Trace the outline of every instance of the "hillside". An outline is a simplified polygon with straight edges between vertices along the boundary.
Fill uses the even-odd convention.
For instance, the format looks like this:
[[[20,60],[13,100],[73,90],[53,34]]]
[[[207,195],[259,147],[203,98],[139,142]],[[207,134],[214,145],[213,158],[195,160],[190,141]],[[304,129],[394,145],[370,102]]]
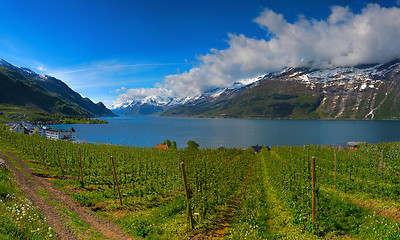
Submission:
[[[44,75],[39,75],[28,69],[24,68],[16,67],[4,60],[0,60],[0,112],[4,113],[12,112],[12,110],[19,110],[16,112],[26,112],[33,115],[62,114],[91,117],[100,116],[116,116],[101,103],[95,104],[89,98],[84,98],[79,94],[70,88],[60,80],[50,76]]]
[[[270,74],[255,82],[240,88],[226,89],[215,94],[211,94],[200,97],[196,97],[184,104],[168,108],[162,115],[167,116],[221,117],[238,118],[265,118],[306,119],[398,119],[400,115],[400,61],[396,60],[385,64],[375,64],[327,69],[295,68],[288,68],[280,72]]]

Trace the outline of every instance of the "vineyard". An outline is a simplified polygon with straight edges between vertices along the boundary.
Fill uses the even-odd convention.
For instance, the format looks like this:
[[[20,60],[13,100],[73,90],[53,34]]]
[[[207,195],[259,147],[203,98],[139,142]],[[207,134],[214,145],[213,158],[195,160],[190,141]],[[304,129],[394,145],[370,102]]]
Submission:
[[[264,148],[258,155],[251,149],[200,149],[186,148],[181,150],[131,147],[100,144],[83,144],[49,140],[36,136],[30,136],[13,133],[0,126],[0,152],[15,154],[39,176],[47,179],[67,193],[81,205],[89,208],[98,215],[113,221],[132,236],[150,239],[208,239],[212,238],[225,239],[350,239],[399,239],[400,199],[399,175],[400,171],[400,147],[399,143],[362,144],[355,150],[326,146],[301,146]],[[0,194],[0,206],[9,199]]]

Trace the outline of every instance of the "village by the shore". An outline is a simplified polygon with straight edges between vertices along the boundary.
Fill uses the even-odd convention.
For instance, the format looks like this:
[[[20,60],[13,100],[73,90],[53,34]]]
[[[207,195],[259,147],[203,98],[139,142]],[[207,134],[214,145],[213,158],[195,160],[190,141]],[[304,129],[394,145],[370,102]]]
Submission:
[[[9,126],[9,130],[15,132],[29,135],[38,134],[39,136],[54,140],[58,140],[73,141],[73,142],[77,141],[76,136],[76,132],[74,128],[72,127],[68,130],[57,129],[47,126],[33,124],[29,122],[23,121],[18,122],[6,123],[4,124]]]

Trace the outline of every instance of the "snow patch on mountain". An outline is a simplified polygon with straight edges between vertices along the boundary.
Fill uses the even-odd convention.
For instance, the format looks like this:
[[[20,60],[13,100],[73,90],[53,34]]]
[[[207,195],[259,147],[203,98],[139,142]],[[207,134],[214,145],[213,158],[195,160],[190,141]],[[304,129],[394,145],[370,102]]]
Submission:
[[[113,110],[117,111],[122,109],[136,106],[147,105],[161,107],[170,107],[184,104],[198,100],[211,97],[212,98],[216,98],[225,92],[234,90],[249,86],[262,79],[263,79],[264,75],[259,76],[252,78],[248,78],[244,79],[234,82],[231,86],[224,88],[217,88],[207,91],[202,94],[191,97],[183,97],[185,98],[154,96],[147,96],[146,98],[136,101],[131,100],[113,105],[109,107],[112,111]]]
[[[233,83],[229,86],[225,88],[216,88],[205,92],[192,98],[191,101],[193,101],[211,97],[212,98],[216,98],[220,96],[225,93],[241,89],[241,88],[250,87],[250,86],[255,84],[259,81],[263,79],[266,75],[263,75],[252,78],[248,78],[237,81]]]
[[[0,59],[0,65],[18,72],[25,76],[32,77],[38,80],[46,81],[50,76],[46,75],[40,75],[28,68],[24,67],[15,66],[2,59]]]
[[[273,74],[272,76],[289,81],[299,81],[313,89],[317,83],[323,83],[325,88],[334,84],[341,85],[351,82],[354,83],[355,88],[357,88],[361,91],[365,90],[368,88],[373,88],[382,81],[382,77],[384,76],[394,68],[400,65],[399,60],[384,64],[370,64],[366,66],[346,67],[340,67],[329,69],[314,69],[300,68],[296,69],[290,68],[286,68],[277,74]],[[280,78],[286,74],[287,78]]]
[[[184,98],[176,98],[168,97],[156,96],[152,95],[154,96],[148,96],[145,98],[138,101],[130,100],[122,103],[116,104],[113,105],[109,107],[112,110],[119,110],[135,106],[147,105],[161,107],[166,107],[185,104],[188,101],[192,99],[193,98],[188,97]]]

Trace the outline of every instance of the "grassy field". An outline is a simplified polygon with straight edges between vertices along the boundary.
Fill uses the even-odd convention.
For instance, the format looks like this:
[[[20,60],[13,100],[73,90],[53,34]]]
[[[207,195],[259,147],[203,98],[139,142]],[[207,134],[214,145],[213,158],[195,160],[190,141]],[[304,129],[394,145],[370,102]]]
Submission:
[[[15,121],[25,120],[32,121],[45,120],[49,120],[51,119],[50,115],[44,112],[39,110],[33,106],[17,106],[4,104],[0,104],[0,123]],[[26,116],[23,115],[25,114]],[[18,117],[21,116],[23,117]]]
[[[0,104],[0,123],[11,122],[18,122],[22,120],[25,121],[36,122],[40,121],[44,123],[59,124],[75,124],[79,123],[100,124],[109,123],[104,120],[100,120],[93,118],[88,118],[84,116],[70,116],[59,114],[50,114],[38,109],[34,106],[17,106],[4,104]]]
[[[193,148],[164,150],[160,149],[105,145],[81,144],[47,140],[39,137],[16,134],[0,129],[0,147],[2,152],[12,152],[39,175],[44,177],[69,195],[82,206],[89,208],[97,215],[112,221],[133,237],[152,239],[348,239],[399,239],[399,204],[400,190],[398,173],[400,169],[399,143],[363,144],[357,150],[343,149],[325,146],[272,147],[270,151],[264,149],[257,155],[250,149],[197,149]],[[190,222],[180,162],[185,164],[189,190],[189,203],[193,218],[193,227]],[[311,157],[316,157],[316,188],[311,188]],[[312,193],[316,198],[316,213],[313,222],[312,209]]]
[[[5,167],[0,167],[0,239],[54,239],[54,230],[48,225],[46,220],[38,209],[33,204],[15,180],[12,173]]]

